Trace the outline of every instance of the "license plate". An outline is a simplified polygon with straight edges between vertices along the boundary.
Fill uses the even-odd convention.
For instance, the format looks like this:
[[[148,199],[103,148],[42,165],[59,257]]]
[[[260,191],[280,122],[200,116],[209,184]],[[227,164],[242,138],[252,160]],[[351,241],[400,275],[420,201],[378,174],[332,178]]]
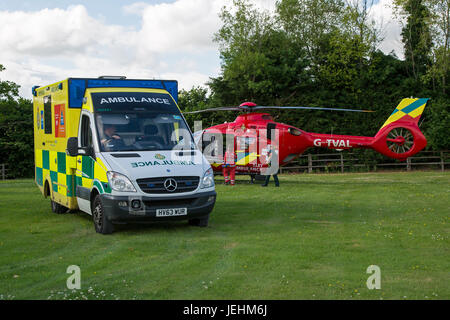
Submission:
[[[156,217],[161,217],[178,216],[187,215],[187,208],[172,208],[168,209],[157,209],[156,212]]]

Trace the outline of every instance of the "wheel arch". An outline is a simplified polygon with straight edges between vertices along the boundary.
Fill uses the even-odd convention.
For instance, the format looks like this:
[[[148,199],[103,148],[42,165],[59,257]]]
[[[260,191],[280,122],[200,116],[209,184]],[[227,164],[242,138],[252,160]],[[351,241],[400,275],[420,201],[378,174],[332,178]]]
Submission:
[[[51,196],[51,192],[49,179],[45,179],[44,185],[43,192],[44,197],[46,198]]]
[[[91,191],[90,196],[90,200],[91,212],[93,212],[93,208],[94,202],[96,196],[101,194],[101,193],[98,189],[98,188],[94,186]]]

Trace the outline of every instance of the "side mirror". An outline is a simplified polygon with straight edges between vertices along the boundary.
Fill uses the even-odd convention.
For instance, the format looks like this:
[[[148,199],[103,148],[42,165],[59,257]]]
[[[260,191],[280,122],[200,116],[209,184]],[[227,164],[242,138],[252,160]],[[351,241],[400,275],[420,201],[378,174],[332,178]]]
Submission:
[[[76,137],[70,137],[67,142],[67,147],[66,152],[68,155],[73,157],[78,155],[78,138]]]

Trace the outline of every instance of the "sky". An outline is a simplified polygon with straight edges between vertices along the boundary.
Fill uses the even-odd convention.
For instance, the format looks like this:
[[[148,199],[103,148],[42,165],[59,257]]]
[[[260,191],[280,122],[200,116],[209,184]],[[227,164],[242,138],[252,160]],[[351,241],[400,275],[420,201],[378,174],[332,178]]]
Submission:
[[[143,1],[105,0],[31,0],[27,1],[7,0],[0,0],[0,63],[7,69],[0,73],[0,80],[10,80],[19,84],[21,97],[31,98],[31,88],[35,85],[45,85],[71,77],[97,77],[103,75],[118,75],[133,78],[146,79],[150,78],[178,80],[180,88],[188,90],[194,86],[204,86],[210,77],[216,77],[220,71],[220,59],[217,44],[212,41],[214,33],[220,28],[221,24],[218,14],[224,5],[230,5],[231,0],[149,0]],[[370,13],[381,27],[384,39],[379,48],[386,53],[393,51],[401,58],[403,57],[400,34],[401,25],[392,18],[392,11],[389,6],[393,0],[377,0]],[[273,10],[276,0],[252,0],[260,9]]]

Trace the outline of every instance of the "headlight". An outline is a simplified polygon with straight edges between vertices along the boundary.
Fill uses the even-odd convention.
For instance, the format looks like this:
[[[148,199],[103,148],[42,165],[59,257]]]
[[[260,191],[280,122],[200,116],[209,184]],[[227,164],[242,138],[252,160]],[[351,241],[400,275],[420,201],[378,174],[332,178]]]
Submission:
[[[108,171],[107,174],[108,180],[110,185],[113,190],[122,192],[126,191],[131,192],[136,192],[136,190],[129,179],[124,175],[112,171]]]
[[[214,186],[214,177],[212,168],[209,168],[204,174],[203,178],[202,179],[201,188],[209,188]]]

